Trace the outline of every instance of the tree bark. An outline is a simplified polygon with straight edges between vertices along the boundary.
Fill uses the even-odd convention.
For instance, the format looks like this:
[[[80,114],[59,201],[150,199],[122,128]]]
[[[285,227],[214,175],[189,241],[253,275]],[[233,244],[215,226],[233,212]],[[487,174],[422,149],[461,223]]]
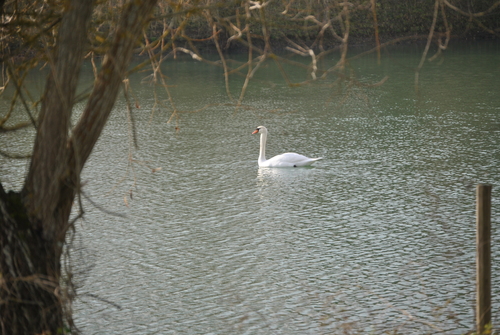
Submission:
[[[2,213],[1,264],[2,278],[0,311],[2,319],[2,334],[36,334],[47,332],[54,334],[63,329],[64,314],[60,285],[61,268],[60,263],[61,252],[64,241],[65,227],[68,221],[70,206],[61,206],[61,184],[67,171],[65,164],[68,154],[67,141],[70,119],[81,65],[83,60],[87,38],[87,30],[93,7],[93,1],[72,0],[63,16],[59,30],[57,47],[50,60],[50,71],[45,88],[32,158],[22,195],[11,192],[7,194],[1,190],[3,199]],[[72,202],[72,198],[65,200]]]
[[[51,70],[46,84],[32,157],[22,193],[5,192],[0,183],[0,313],[2,334],[56,334],[65,332],[65,316],[67,320],[66,325],[72,325],[71,316],[65,314],[65,302],[61,286],[61,257],[72,205],[79,188],[80,173],[103,129],[113,107],[132,54],[157,0],[131,0],[124,7],[111,48],[107,53],[84,112],[71,134],[70,121],[81,66],[87,47],[87,30],[94,4],[92,0],[70,0],[59,29],[57,47],[50,62]]]

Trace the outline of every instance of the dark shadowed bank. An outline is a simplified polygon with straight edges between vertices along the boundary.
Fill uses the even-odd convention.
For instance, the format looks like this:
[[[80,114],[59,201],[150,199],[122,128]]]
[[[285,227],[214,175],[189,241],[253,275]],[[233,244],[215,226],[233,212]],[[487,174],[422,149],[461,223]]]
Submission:
[[[447,37],[463,41],[483,39],[496,39],[500,37],[500,6],[498,1],[486,0],[473,1],[469,0],[442,1],[426,0],[402,1],[394,0],[350,1],[345,9],[341,6],[345,3],[338,1],[292,1],[287,3],[266,1],[264,16],[253,15],[247,18],[243,8],[232,1],[220,1],[215,4],[208,3],[207,7],[215,8],[209,20],[203,15],[192,15],[182,28],[184,32],[176,37],[176,46],[202,52],[217,51],[213,38],[215,33],[222,50],[229,53],[246,51],[249,46],[246,40],[240,39],[242,31],[235,28],[235,22],[249,20],[249,28],[254,38],[252,46],[264,48],[267,33],[274,52],[284,51],[294,43],[307,46],[318,50],[340,48],[344,38],[351,45],[376,46],[378,38],[380,43],[413,43],[426,40],[432,28],[434,42]],[[152,22],[148,35],[152,42],[165,36],[165,26],[179,28],[173,23],[159,20]],[[167,13],[167,17],[174,16],[174,11]],[[213,29],[214,23],[218,29]],[[348,36],[344,35],[347,30]]]

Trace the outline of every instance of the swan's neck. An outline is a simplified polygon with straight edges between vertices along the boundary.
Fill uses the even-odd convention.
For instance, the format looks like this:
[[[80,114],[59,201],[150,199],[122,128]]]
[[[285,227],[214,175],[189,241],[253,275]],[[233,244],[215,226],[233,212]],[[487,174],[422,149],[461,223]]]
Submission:
[[[261,133],[260,138],[260,151],[259,155],[258,162],[262,162],[266,161],[265,152],[266,147],[267,135],[266,133]]]

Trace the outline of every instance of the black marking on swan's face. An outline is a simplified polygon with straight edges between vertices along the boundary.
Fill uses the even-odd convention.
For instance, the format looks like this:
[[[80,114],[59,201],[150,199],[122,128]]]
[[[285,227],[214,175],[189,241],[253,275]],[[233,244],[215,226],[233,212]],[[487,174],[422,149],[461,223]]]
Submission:
[[[293,165],[294,168],[298,166],[294,165]]]
[[[256,130],[252,132],[252,134],[256,134],[260,132],[258,131],[262,128],[259,127],[257,128],[256,129]]]

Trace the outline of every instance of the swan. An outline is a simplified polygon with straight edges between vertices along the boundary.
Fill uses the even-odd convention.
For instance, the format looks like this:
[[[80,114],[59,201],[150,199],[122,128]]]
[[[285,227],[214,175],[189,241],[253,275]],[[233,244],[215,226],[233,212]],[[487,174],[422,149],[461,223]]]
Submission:
[[[260,133],[260,152],[258,162],[259,167],[297,167],[308,166],[312,164],[316,161],[322,159],[322,157],[318,158],[309,158],[305,156],[295,153],[286,153],[276,156],[266,161],[265,154],[266,145],[267,137],[267,128],[263,126],[259,126],[252,134]]]

